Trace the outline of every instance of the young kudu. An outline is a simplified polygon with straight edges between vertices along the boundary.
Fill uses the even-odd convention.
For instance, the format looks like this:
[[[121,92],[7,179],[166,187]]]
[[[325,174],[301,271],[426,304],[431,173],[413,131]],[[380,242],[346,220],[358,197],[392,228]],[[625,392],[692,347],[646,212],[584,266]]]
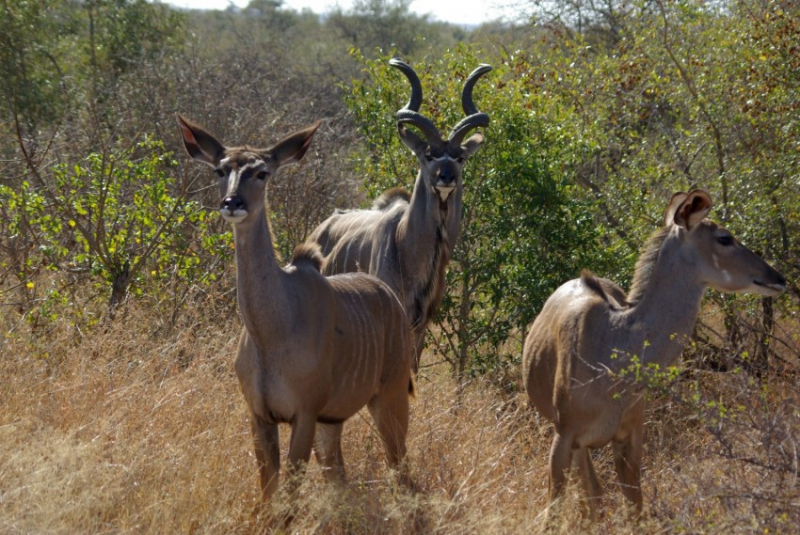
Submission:
[[[328,478],[339,481],[345,476],[340,443],[343,422],[367,405],[384,444],[390,466],[400,468],[402,479],[410,396],[414,389],[410,374],[412,354],[410,323],[393,291],[383,282],[362,272],[325,278],[319,272],[322,259],[316,246],[306,245],[297,249],[290,265],[281,269],[273,247],[265,205],[265,186],[268,178],[282,166],[300,160],[308,148],[319,123],[290,135],[267,149],[225,146],[201,127],[178,115],[178,121],[186,150],[192,158],[212,166],[220,177],[221,215],[233,225],[237,272],[237,298],[244,325],[239,341],[236,372],[250,412],[263,497],[267,500],[278,486],[279,461],[278,423],[289,423],[292,429],[288,455],[289,473],[298,473],[309,459],[317,428],[316,454]]]
[[[523,352],[523,371],[529,400],[545,418],[554,424],[555,434],[550,454],[550,505],[562,496],[571,465],[575,468],[589,498],[599,498],[602,492],[588,450],[612,443],[616,470],[624,496],[632,503],[638,516],[642,507],[640,480],[645,400],[644,385],[624,377],[626,369],[640,365],[642,371],[652,364],[663,370],[674,363],[691,335],[705,290],[709,287],[728,292],[748,292],[772,297],[785,289],[785,278],[736,240],[728,230],[705,218],[711,207],[711,198],[704,190],[694,190],[689,193],[676,193],[667,207],[663,226],[648,240],[638,261],[631,289],[628,295],[614,283],[587,273],[562,285],[549,297],[526,337]],[[589,512],[594,516],[596,499],[589,499]]]
[[[417,157],[420,167],[412,195],[400,189],[393,189],[384,193],[369,210],[339,211],[322,223],[309,237],[309,241],[320,244],[325,260],[322,270],[326,274],[365,271],[385,281],[397,294],[412,322],[415,351],[413,369],[417,371],[428,324],[439,305],[443,296],[445,271],[459,234],[462,209],[462,168],[467,159],[478,151],[485,139],[479,132],[465,139],[472,129],[489,126],[489,116],[478,111],[473,102],[472,91],[477,80],[492,69],[490,65],[481,65],[469,75],[463,87],[461,100],[465,116],[453,129],[446,140],[430,119],[419,113],[422,97],[421,83],[414,70],[402,61],[394,59],[389,62],[408,78],[412,91],[409,103],[396,114],[398,132],[403,142]],[[420,137],[405,125],[417,127],[425,137]]]

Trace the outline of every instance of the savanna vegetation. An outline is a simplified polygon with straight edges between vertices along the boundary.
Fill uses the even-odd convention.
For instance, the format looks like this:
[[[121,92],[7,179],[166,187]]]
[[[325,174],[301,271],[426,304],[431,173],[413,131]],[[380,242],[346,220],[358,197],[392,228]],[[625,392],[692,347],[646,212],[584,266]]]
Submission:
[[[526,533],[540,531],[547,500],[547,460],[552,430],[526,405],[519,359],[526,329],[551,291],[586,267],[627,287],[640,246],[660,223],[662,209],[672,192],[704,187],[716,201],[712,216],[785,275],[788,290],[776,299],[708,293],[698,326],[678,368],[653,377],[649,388],[643,482],[646,515],[637,526],[626,520],[620,491],[608,484],[600,525],[581,523],[575,498],[559,528],[562,532],[795,533],[800,525],[800,324],[800,4],[786,0],[529,1],[515,19],[464,29],[411,13],[409,0],[362,0],[324,16],[287,9],[280,1],[253,0],[247,8],[213,12],[179,11],[143,0],[6,0],[0,9],[0,493],[0,533],[249,533],[267,527],[270,515],[251,516],[259,494],[247,413],[232,367],[239,328],[231,232],[217,213],[216,178],[184,155],[174,117],[176,111],[208,127],[227,143],[265,145],[320,118],[325,120],[302,164],[285,169],[267,187],[275,244],[285,257],[334,209],[367,205],[389,186],[412,187],[417,163],[398,139],[393,115],[408,99],[408,84],[387,60],[399,55],[419,72],[425,94],[422,111],[445,129],[462,117],[458,94],[468,73],[481,62],[495,67],[475,88],[475,103],[492,117],[483,149],[465,166],[462,233],[447,273],[448,290],[423,357],[408,443],[415,492],[395,486],[368,418],[356,417],[345,426],[344,450],[350,481],[344,493],[327,487],[313,461],[300,489],[302,504],[291,530],[303,533]],[[611,453],[599,450],[595,463],[604,482],[614,480]],[[281,495],[269,514],[280,517],[289,505]]]

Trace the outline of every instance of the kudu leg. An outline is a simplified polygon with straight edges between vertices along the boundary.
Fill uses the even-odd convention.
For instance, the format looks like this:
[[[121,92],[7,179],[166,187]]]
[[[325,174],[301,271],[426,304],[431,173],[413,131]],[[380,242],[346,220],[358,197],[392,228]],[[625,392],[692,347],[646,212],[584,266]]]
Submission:
[[[396,388],[397,392],[390,396],[383,393],[377,395],[368,405],[368,409],[376,425],[385,449],[389,466],[398,470],[400,483],[406,486],[412,486],[405,459],[406,453],[406,438],[409,420],[408,381],[405,380],[402,388]]]
[[[550,456],[549,493],[551,505],[563,496],[568,478],[573,453],[572,444],[572,437],[556,433],[551,447]]]
[[[422,352],[423,351],[427,333],[427,328],[423,326],[417,330],[413,330],[413,336],[414,352],[412,356],[412,370],[415,376],[418,373],[420,365]]]
[[[561,502],[563,498],[570,470],[573,451],[572,446],[573,441],[571,436],[566,436],[556,432],[551,446],[550,457],[549,490],[549,504],[545,514],[544,527],[548,533],[556,527],[555,520],[560,517]]]
[[[585,499],[582,514],[594,520],[597,518],[597,507],[600,499],[603,493],[603,488],[599,481],[592,462],[589,448],[580,448],[573,451],[572,460],[575,467],[585,494]]]
[[[643,432],[645,401],[642,397],[629,411],[623,424],[629,431],[622,441],[612,443],[616,470],[622,493],[633,506],[633,515],[636,519],[641,515],[643,499],[641,489],[641,464],[643,445]]]
[[[615,463],[615,467],[623,494],[631,503],[634,507],[635,517],[641,516],[643,500],[642,498],[641,483],[642,435],[641,430],[634,430],[625,442],[612,442]]]
[[[338,424],[317,424],[314,450],[317,460],[323,468],[325,477],[332,483],[343,484],[346,476],[341,446],[341,438],[343,427],[343,423]]]
[[[299,481],[310,459],[315,436],[316,424],[314,417],[298,417],[291,427],[291,435],[288,455],[287,468],[287,482],[290,486],[289,490],[292,495],[299,485]]]
[[[255,452],[260,476],[260,482],[262,493],[262,499],[265,501],[272,497],[277,489],[278,485],[280,466],[279,433],[277,425],[269,424],[251,412],[251,427],[254,439]]]

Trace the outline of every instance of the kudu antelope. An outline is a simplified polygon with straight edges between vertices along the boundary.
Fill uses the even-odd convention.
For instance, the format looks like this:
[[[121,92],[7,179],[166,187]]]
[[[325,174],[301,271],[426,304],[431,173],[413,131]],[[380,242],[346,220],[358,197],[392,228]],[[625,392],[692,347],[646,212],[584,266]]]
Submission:
[[[278,487],[279,461],[278,423],[289,423],[292,430],[287,462],[290,473],[299,473],[310,458],[316,430],[316,455],[328,478],[339,481],[345,476],[340,442],[343,423],[366,404],[384,444],[389,464],[404,473],[409,402],[415,388],[410,374],[412,354],[410,323],[393,291],[381,280],[362,273],[325,277],[319,271],[322,259],[317,247],[310,244],[298,247],[289,266],[280,268],[273,246],[265,204],[265,186],[268,178],[282,166],[302,159],[320,123],[292,134],[267,149],[225,146],[201,127],[178,115],[177,119],[186,150],[192,158],[212,166],[219,176],[220,214],[233,225],[237,275],[237,299],[244,325],[240,336],[235,369],[250,412],[263,498],[268,499]]]
[[[663,226],[648,240],[638,261],[629,295],[612,282],[587,273],[562,285],[550,296],[530,329],[523,348],[523,371],[529,400],[545,418],[554,424],[555,432],[550,453],[550,495],[551,507],[562,496],[570,468],[574,467],[589,498],[583,509],[595,517],[596,500],[603,492],[593,467],[589,451],[612,442],[615,467],[623,494],[633,504],[636,515],[641,514],[642,502],[640,478],[645,400],[644,385],[624,376],[635,365],[642,371],[656,364],[662,371],[677,360],[692,331],[706,287],[728,292],[746,292],[769,296],[778,294],[785,289],[785,278],[736,240],[728,230],[706,218],[712,203],[710,195],[701,189],[687,193],[676,193],[667,206]]]
[[[466,117],[459,121],[445,140],[432,121],[419,112],[423,96],[420,80],[413,69],[404,62],[394,59],[389,63],[405,75],[411,86],[411,99],[396,115],[398,132],[402,141],[417,157],[420,167],[412,194],[398,188],[388,190],[367,210],[338,211],[319,226],[308,239],[320,245],[325,259],[322,270],[326,274],[365,271],[385,281],[397,294],[412,322],[415,349],[413,369],[417,371],[428,324],[439,305],[443,296],[445,271],[459,234],[462,209],[462,168],[467,159],[478,151],[485,138],[480,132],[465,139],[466,135],[476,128],[489,126],[489,116],[477,110],[472,97],[473,88],[478,79],[492,69],[490,65],[481,65],[469,75],[462,89],[462,106]],[[418,128],[424,137],[419,136],[405,125]]]

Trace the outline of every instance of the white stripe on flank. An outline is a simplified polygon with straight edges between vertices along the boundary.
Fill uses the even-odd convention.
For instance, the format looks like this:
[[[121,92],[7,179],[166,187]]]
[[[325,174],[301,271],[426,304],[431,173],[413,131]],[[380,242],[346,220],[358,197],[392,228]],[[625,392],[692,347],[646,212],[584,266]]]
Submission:
[[[342,237],[349,236],[354,227],[361,228],[363,223],[362,220],[367,218],[367,220],[371,219],[373,215],[372,211],[363,210],[358,212],[352,212],[348,214],[349,223],[345,228]]]
[[[397,313],[396,307],[391,299],[388,304],[391,314],[388,324],[384,322],[381,324],[383,335],[379,358],[376,359],[375,375],[374,380],[374,385],[377,391],[380,384],[380,375],[383,369],[389,365],[388,360],[388,355],[392,352],[391,341],[397,331],[395,327],[397,323],[396,319]],[[385,307],[381,306],[382,310]]]
[[[363,354],[362,343],[364,329],[362,326],[362,317],[360,311],[351,298],[359,293],[350,280],[340,279],[348,293],[346,303],[350,318],[349,318],[354,337],[353,342],[358,342],[352,344],[354,353],[350,358],[355,360],[355,366],[351,380],[352,389],[355,390],[356,386],[356,381],[362,361],[361,356]]]
[[[364,356],[368,348],[366,346],[364,338],[366,330],[365,325],[365,318],[363,317],[361,308],[354,302],[353,305],[355,314],[358,319],[358,323],[359,327],[358,332],[358,349],[355,356],[357,359],[357,366],[353,373],[353,382],[354,388],[358,379],[360,371],[364,362]],[[357,292],[354,296],[358,296]]]
[[[354,242],[350,241],[349,241],[345,249],[345,253],[344,262],[342,268],[342,269],[347,270],[348,270],[348,266],[349,260],[350,250]]]
[[[374,322],[369,316],[365,301],[362,293],[358,291],[357,296],[359,300],[359,304],[361,305],[360,310],[364,312],[364,317],[366,321],[366,327],[364,331],[366,352],[364,356],[367,359],[364,367],[363,376],[364,381],[366,382],[368,369],[368,363],[371,358],[374,358],[375,353],[377,353],[377,344],[375,340],[375,333]],[[375,352],[370,351],[370,346],[375,344]]]

